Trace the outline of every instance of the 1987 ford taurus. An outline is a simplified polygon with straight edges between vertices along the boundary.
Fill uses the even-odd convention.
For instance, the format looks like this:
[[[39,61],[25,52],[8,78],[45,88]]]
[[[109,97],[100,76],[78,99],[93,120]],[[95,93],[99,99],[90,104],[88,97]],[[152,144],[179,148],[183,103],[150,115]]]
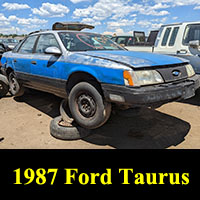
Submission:
[[[149,53],[135,52],[128,51],[102,35],[98,34],[77,31],[61,30],[52,30],[32,33],[16,46],[12,51],[4,53],[1,60],[2,64],[2,71],[8,78],[11,93],[16,96],[22,95],[25,87],[31,88],[52,93],[68,100],[68,104],[73,118],[81,127],[92,129],[99,127],[107,121],[111,112],[111,103],[119,104],[127,107],[159,105],[169,102],[189,98],[195,95],[195,90],[200,87],[200,82],[191,65],[185,60],[179,58]]]

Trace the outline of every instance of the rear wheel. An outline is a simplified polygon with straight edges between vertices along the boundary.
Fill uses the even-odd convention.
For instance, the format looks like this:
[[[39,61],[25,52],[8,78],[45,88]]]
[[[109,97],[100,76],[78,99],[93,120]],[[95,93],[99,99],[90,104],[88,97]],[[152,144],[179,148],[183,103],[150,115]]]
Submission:
[[[8,92],[9,91],[9,87],[7,81],[6,82],[6,77],[0,76],[0,98],[5,96]]]
[[[22,96],[24,93],[24,87],[21,86],[19,82],[18,82],[14,73],[15,72],[11,72],[9,75],[9,79],[8,80],[9,82],[10,92],[12,95],[17,97],[18,96]]]
[[[107,102],[104,102],[104,101],[100,93],[95,86],[86,82],[80,82],[71,89],[69,96],[69,106],[72,116],[76,122],[76,123],[85,128],[89,129],[93,129],[97,128],[101,126],[108,120],[111,113],[111,104]]]

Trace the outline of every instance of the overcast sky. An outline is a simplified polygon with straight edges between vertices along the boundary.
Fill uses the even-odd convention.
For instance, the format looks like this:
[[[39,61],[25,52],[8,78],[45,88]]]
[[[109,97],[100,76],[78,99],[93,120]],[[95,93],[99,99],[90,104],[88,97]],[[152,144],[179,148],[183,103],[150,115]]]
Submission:
[[[91,24],[96,26],[93,32],[104,33],[131,34],[135,30],[140,31],[144,30],[147,34],[150,29],[158,29],[163,24],[188,21],[200,21],[200,0],[126,0],[0,0],[0,32],[5,34],[12,33],[22,34],[41,29],[50,29],[53,23],[57,21],[79,21],[85,23]]]

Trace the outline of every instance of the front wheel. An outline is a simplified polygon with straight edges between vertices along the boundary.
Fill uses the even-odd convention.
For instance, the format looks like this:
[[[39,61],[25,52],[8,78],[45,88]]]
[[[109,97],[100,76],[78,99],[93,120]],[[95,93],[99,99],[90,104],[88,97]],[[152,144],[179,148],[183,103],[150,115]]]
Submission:
[[[100,93],[96,88],[96,87],[86,82],[80,82],[71,89],[69,96],[69,106],[72,116],[76,122],[76,123],[85,128],[90,129],[94,129],[99,127],[103,125],[108,120],[111,113],[111,104],[107,102],[104,102],[104,101]]]

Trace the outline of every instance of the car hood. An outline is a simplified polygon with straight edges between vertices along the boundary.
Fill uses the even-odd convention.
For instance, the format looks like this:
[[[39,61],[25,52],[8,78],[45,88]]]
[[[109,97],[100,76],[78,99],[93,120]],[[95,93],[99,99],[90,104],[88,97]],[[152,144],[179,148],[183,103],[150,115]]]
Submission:
[[[119,51],[95,51],[79,52],[78,54],[89,56],[96,58],[103,59],[115,62],[126,65],[127,66],[135,68],[149,67],[156,66],[163,66],[177,64],[181,64],[188,61],[184,59],[172,56],[168,56],[159,54],[151,53],[140,52],[117,50]]]

